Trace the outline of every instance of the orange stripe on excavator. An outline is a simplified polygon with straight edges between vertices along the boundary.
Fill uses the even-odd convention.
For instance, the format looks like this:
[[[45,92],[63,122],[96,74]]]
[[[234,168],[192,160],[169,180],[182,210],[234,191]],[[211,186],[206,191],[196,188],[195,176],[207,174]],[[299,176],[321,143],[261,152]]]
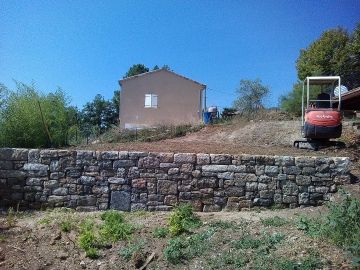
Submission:
[[[320,126],[333,126],[341,124],[341,112],[335,109],[319,109],[313,108],[315,109],[307,109],[305,113],[305,122],[315,125]]]

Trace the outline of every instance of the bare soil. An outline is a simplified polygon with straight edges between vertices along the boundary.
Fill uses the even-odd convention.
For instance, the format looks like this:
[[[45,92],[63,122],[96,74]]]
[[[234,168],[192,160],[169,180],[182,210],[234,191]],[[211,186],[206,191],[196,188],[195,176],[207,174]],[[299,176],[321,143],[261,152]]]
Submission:
[[[339,156],[348,157],[353,161],[352,168],[355,173],[360,175],[359,156],[360,158],[359,143],[359,135],[348,125],[344,124],[342,137],[339,140],[346,143],[346,147],[339,149],[335,147],[329,147],[316,151],[304,149],[298,149],[292,146],[295,139],[301,139],[300,132],[300,120],[287,121],[271,120],[261,120],[245,121],[237,118],[233,121],[225,124],[209,125],[197,132],[191,133],[181,137],[159,141],[149,142],[106,143],[101,143],[77,146],[76,148],[96,150],[140,151],[151,152],[188,152],[192,153],[235,154],[272,155],[313,156]]]
[[[314,252],[318,254],[317,260],[322,262],[322,269],[351,269],[351,259],[346,252],[325,239],[309,237],[296,227],[296,221],[301,217],[316,217],[323,216],[327,210],[325,206],[303,208],[270,210],[261,208],[246,211],[236,212],[197,213],[204,224],[193,232],[208,230],[210,225],[217,221],[227,222],[233,226],[226,228],[218,227],[210,239],[199,247],[205,250],[200,255],[178,264],[173,264],[166,260],[163,251],[170,238],[156,238],[153,233],[154,229],[162,226],[166,226],[169,212],[140,212],[124,213],[126,222],[133,224],[135,229],[129,241],[120,241],[100,250],[100,256],[96,259],[85,258],[85,253],[78,245],[78,232],[76,228],[82,220],[87,218],[100,222],[100,212],[75,212],[64,209],[28,212],[18,212],[11,227],[9,224],[9,215],[5,213],[0,214],[0,269],[97,269],[101,270],[110,269],[138,269],[149,256],[154,253],[154,257],[145,269],[238,269],[228,261],[223,259],[235,248],[230,248],[233,242],[240,239],[246,231],[253,237],[260,237],[265,234],[280,234],[284,236],[283,240],[271,248],[270,255],[279,260],[302,260]],[[141,241],[142,245],[140,250],[132,254],[131,258],[126,259],[121,255],[121,251],[130,245]],[[249,249],[250,258],[240,269],[253,269],[254,264],[265,259],[255,254],[255,250]],[[262,220],[275,217],[279,217],[288,222],[282,226],[265,226]],[[360,185],[349,185],[344,187],[347,192],[356,197],[360,198]],[[73,226],[70,232],[61,231],[60,222],[65,220],[71,221]],[[339,194],[332,196],[332,201],[338,201]],[[139,267],[139,258],[143,259]],[[224,260],[225,265],[220,263]],[[271,267],[265,269],[275,269]]]

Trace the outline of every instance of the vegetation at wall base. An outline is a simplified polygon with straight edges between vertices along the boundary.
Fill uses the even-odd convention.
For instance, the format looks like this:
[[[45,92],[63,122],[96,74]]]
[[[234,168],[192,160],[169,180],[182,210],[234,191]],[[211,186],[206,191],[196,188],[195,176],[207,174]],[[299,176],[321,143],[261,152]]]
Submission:
[[[188,203],[182,203],[178,205],[172,210],[172,211],[169,217],[168,224],[169,233],[173,236],[177,236],[183,233],[191,232],[189,231],[192,229],[198,227],[202,224],[200,219],[193,211],[192,205]]]
[[[302,216],[297,220],[297,225],[298,229],[302,230],[311,237],[320,237],[326,239],[343,248],[351,254],[354,266],[360,267],[360,199],[352,197],[343,192],[342,197],[340,202],[331,202],[327,204],[328,212],[326,216],[322,218],[306,218]]]

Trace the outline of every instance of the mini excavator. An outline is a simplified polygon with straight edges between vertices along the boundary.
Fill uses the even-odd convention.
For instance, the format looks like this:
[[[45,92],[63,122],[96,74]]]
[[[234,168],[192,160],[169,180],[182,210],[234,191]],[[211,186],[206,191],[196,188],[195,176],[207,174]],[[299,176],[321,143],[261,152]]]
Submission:
[[[328,147],[330,146],[343,147],[345,143],[329,140],[331,139],[340,138],[342,131],[341,96],[341,78],[338,76],[321,76],[317,77],[308,77],[303,81],[302,100],[302,122],[301,131],[303,139],[294,141],[294,147],[305,149],[311,149],[316,151],[322,148]],[[320,89],[320,94],[317,95],[316,99],[313,99],[312,91]],[[335,100],[337,104],[335,107]]]

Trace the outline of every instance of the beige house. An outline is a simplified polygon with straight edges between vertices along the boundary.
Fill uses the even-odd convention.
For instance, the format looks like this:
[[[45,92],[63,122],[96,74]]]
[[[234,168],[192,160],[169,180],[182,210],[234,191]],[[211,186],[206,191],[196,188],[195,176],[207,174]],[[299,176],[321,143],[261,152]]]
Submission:
[[[202,119],[203,99],[203,93],[206,87],[205,85],[165,69],[160,69],[119,80],[121,88],[120,95],[120,127],[129,129],[171,124],[175,125],[189,123],[200,123]]]

